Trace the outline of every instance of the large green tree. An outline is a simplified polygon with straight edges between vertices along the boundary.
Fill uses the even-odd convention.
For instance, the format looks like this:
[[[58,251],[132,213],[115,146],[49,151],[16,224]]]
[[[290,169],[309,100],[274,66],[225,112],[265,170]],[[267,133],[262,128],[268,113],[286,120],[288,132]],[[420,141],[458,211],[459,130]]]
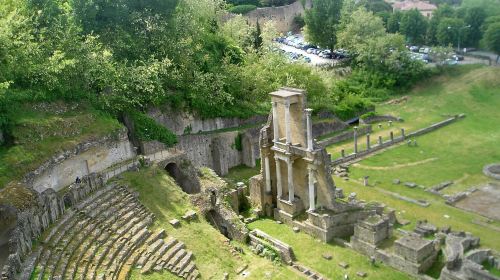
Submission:
[[[306,35],[308,40],[312,43],[328,48],[333,49],[337,42],[336,34],[340,20],[342,5],[342,0],[313,0],[313,7],[306,11],[305,19],[306,27]]]
[[[465,41],[468,46],[478,46],[478,44],[481,39],[483,34],[481,30],[481,26],[482,26],[486,17],[486,11],[481,7],[474,7],[467,9],[464,21],[466,25],[470,26],[470,29],[468,33],[467,40]]]
[[[414,44],[423,44],[425,41],[425,37],[427,29],[428,23],[426,18],[416,9],[412,9],[404,13],[401,18],[400,31],[406,38],[407,42]]]
[[[440,5],[433,13],[433,15],[429,22],[429,24],[427,32],[427,43],[433,45],[438,43],[437,37],[437,33],[438,27],[442,19],[447,18],[453,18],[455,15],[455,11],[449,5],[445,4],[444,5]]]
[[[497,55],[496,63],[498,64],[500,56],[500,22],[496,22],[489,25],[484,35],[484,42],[486,47],[490,50],[496,53]]]
[[[466,36],[467,32],[467,28],[464,21],[462,19],[454,18],[443,18],[438,26],[436,35],[438,43],[443,46],[449,46],[447,45],[458,46],[462,42]]]
[[[394,11],[390,17],[389,18],[387,24],[387,31],[391,33],[396,33],[400,31],[400,25],[402,16],[402,12],[400,11]]]

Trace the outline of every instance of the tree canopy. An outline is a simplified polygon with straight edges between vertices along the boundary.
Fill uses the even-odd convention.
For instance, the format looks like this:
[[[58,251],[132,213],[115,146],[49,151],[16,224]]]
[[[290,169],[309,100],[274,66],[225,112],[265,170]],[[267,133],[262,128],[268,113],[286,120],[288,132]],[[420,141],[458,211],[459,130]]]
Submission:
[[[336,34],[340,20],[341,11],[343,2],[342,0],[313,0],[313,7],[306,11],[305,21],[306,25],[306,33],[308,40],[312,43],[328,48],[333,49],[337,43]]]

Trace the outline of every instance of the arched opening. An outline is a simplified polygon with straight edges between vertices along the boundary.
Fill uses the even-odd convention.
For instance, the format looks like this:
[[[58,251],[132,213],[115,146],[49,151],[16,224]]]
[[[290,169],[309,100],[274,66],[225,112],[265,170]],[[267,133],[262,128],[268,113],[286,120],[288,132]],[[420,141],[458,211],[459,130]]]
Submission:
[[[190,193],[190,186],[187,178],[182,173],[177,164],[173,162],[169,163],[165,166],[165,169],[168,173],[175,181],[181,188],[184,192],[189,193]]]

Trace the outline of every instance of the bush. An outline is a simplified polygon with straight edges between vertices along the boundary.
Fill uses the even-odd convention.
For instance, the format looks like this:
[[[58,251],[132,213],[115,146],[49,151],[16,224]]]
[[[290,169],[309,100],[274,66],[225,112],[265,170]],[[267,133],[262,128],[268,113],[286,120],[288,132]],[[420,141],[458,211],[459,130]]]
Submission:
[[[156,121],[144,114],[139,112],[134,112],[130,114],[130,116],[134,123],[135,136],[140,140],[147,141],[151,141],[155,140],[160,142],[164,144],[169,147],[177,143],[177,139],[175,134],[168,129],[158,124]]]
[[[239,5],[237,6],[231,7],[229,10],[229,12],[236,14],[246,14],[250,12],[251,11],[255,10],[258,7],[254,5]]]

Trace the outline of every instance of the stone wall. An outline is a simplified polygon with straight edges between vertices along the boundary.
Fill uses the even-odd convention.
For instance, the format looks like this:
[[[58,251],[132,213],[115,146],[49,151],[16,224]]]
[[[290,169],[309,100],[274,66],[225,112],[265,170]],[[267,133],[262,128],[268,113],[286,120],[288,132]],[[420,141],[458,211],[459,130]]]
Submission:
[[[257,115],[246,119],[236,118],[221,118],[203,119],[188,112],[178,111],[165,106],[161,108],[152,108],[148,111],[148,115],[162,125],[168,128],[177,135],[196,134],[202,132],[209,132],[223,129],[232,128],[263,123],[267,120],[267,115]]]
[[[353,130],[349,130],[329,138],[319,141],[318,144],[319,146],[324,147],[348,140],[349,140],[353,139],[354,135],[354,131]],[[372,127],[373,126],[370,125],[366,126],[362,126],[358,128],[358,132],[357,133],[358,137],[372,132]]]
[[[250,23],[255,24],[258,20],[260,24],[262,24],[270,20],[274,22],[276,27],[278,31],[284,33],[292,30],[293,26],[293,20],[296,15],[305,15],[305,10],[311,8],[312,4],[312,0],[307,0],[304,8],[301,1],[297,1],[291,4],[283,6],[275,7],[270,7],[258,8],[252,11],[245,15],[248,19]]]
[[[359,121],[360,124],[369,124],[387,121],[396,121],[400,122],[404,121],[400,118],[389,115],[374,115],[376,116],[371,116],[364,118],[360,118]]]
[[[266,246],[268,242],[280,255],[282,262],[286,264],[291,264],[295,259],[295,257],[291,246],[277,239],[276,239],[262,231],[257,229],[250,231],[249,237],[250,239],[250,244],[254,246],[257,244],[260,244]]]
[[[81,178],[92,173],[100,172],[118,163],[131,159],[135,157],[135,152],[132,145],[128,139],[125,127],[118,135],[111,135],[95,140],[78,144],[75,148],[63,152],[54,156],[39,167],[25,176],[23,181],[28,186],[39,192],[42,192],[47,189],[53,189],[58,191],[74,182],[77,177]]]
[[[183,135],[178,137],[178,143],[172,148],[166,148],[163,144],[156,141],[144,142],[140,146],[144,154],[152,154],[165,149],[171,152],[178,151],[183,151],[188,159],[197,167],[205,166],[215,170],[217,174],[224,175],[228,173],[229,168],[240,165],[244,163],[243,158],[255,159],[255,155],[251,156],[244,155],[242,151],[253,153],[256,149],[258,152],[258,136],[254,140],[249,138],[250,146],[241,151],[237,150],[236,144],[237,138],[240,132],[236,131],[227,132],[204,134]]]
[[[338,158],[333,161],[333,165],[337,165],[359,159],[378,151],[402,142],[406,139],[422,135],[436,130],[440,128],[455,122],[456,121],[465,117],[465,115],[461,114],[437,123],[432,125],[404,135],[405,136],[395,137],[384,142],[378,144],[374,144],[378,139],[372,139],[372,145],[370,145],[370,149],[365,150],[342,157]],[[330,145],[328,139],[319,143],[324,143],[321,145]],[[350,137],[346,137],[346,139],[353,138],[353,132],[349,130],[350,134]],[[358,128],[358,143],[364,141],[359,138],[360,133]]]

